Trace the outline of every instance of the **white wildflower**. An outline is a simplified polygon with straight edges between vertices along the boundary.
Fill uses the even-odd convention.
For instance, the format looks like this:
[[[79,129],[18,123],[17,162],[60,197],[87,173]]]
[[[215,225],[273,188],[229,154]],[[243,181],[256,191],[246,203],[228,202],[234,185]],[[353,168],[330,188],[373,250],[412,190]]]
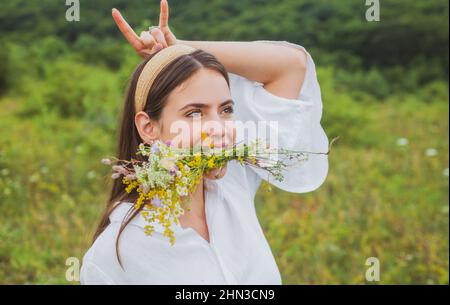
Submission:
[[[398,138],[396,142],[398,146],[407,146],[409,143],[408,139],[403,137],[402,138]]]
[[[433,157],[437,155],[438,153],[436,149],[434,148],[428,148],[427,150],[426,148],[425,155],[428,157]]]

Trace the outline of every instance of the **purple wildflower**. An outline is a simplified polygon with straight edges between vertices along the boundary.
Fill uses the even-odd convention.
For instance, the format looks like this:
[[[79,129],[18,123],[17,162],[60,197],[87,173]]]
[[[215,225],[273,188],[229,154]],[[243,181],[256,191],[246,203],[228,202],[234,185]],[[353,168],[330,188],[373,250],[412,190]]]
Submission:
[[[170,170],[170,175],[175,176],[178,171],[179,171],[179,168],[176,164],[172,170]]]
[[[106,165],[110,165],[111,164],[111,160],[107,158],[105,158],[101,160],[102,163]]]
[[[112,169],[120,174],[127,175],[129,172],[124,166],[120,165],[116,165],[112,166]]]
[[[151,148],[151,152],[154,154],[158,154],[159,152],[159,150],[157,142],[156,142],[152,144]]]
[[[162,207],[162,202],[158,195],[155,195],[152,200],[152,204],[153,204],[158,207]]]

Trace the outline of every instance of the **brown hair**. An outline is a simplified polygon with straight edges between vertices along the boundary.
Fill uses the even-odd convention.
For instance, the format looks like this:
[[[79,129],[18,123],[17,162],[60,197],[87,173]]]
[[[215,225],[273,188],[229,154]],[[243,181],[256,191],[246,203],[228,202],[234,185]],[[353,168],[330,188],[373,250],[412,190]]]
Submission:
[[[158,121],[165,106],[169,95],[174,89],[191,77],[194,73],[203,68],[208,68],[216,71],[222,74],[226,80],[229,87],[229,80],[227,72],[225,68],[213,55],[199,49],[189,54],[180,56],[164,68],[156,78],[148,94],[144,110],[151,119]],[[118,140],[117,153],[117,158],[123,160],[131,160],[131,158],[143,161],[143,157],[136,154],[138,146],[142,141],[134,122],[135,112],[135,94],[137,81],[145,65],[157,52],[142,61],[137,67],[133,73],[128,85],[121,121]],[[119,204],[122,201],[134,202],[137,198],[137,192],[128,194],[125,190],[125,187],[120,178],[114,180],[108,201],[106,207],[93,237],[93,243],[110,223],[109,216]],[[116,240],[116,255],[120,265],[122,266],[118,249],[119,238],[124,229],[129,223],[140,211],[144,205],[139,209],[131,208],[124,219],[118,233]]]

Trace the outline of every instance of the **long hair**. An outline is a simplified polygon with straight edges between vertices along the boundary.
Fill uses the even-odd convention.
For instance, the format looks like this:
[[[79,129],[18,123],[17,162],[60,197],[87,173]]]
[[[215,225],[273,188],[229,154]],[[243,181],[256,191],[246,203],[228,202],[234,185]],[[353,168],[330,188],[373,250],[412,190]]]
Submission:
[[[226,80],[229,87],[229,80],[227,72],[225,68],[213,55],[199,49],[189,54],[180,56],[164,68],[159,74],[152,85],[146,100],[144,110],[152,120],[159,121],[161,116],[162,111],[166,105],[169,94],[177,87],[190,78],[194,73],[203,68],[212,69],[222,74]],[[135,111],[135,94],[137,81],[145,65],[157,52],[145,59],[139,64],[133,73],[129,82],[126,94],[122,113],[118,139],[116,157],[122,160],[129,160],[133,159],[144,161],[143,156],[136,154],[139,144],[143,142],[134,123]],[[137,192],[127,193],[125,190],[126,186],[122,182],[120,178],[113,181],[111,192],[104,211],[93,237],[93,243],[110,223],[109,217],[121,201],[134,202],[138,197]],[[122,266],[118,247],[120,235],[129,223],[142,209],[144,204],[138,209],[131,207],[124,220],[123,220],[116,239],[116,255],[120,265]]]

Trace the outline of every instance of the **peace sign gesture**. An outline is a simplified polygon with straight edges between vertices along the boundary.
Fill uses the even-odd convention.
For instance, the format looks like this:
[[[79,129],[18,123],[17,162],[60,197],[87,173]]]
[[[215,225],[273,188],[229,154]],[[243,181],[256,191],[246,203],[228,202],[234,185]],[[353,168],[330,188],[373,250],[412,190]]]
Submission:
[[[159,27],[153,27],[148,31],[142,31],[139,37],[122,16],[118,10],[114,8],[112,11],[112,16],[117,26],[127,40],[140,56],[145,57],[171,45],[177,44],[177,39],[170,29],[168,24],[169,14],[169,9],[167,0],[161,0],[160,7]]]

